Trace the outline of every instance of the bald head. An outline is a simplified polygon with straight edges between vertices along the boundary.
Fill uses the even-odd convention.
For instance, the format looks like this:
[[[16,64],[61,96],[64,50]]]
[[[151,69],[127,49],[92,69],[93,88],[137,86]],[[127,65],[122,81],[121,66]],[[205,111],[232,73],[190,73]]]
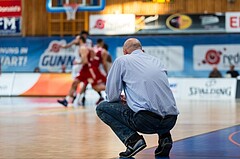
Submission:
[[[216,70],[214,71],[218,70],[217,66],[215,65],[213,65],[213,70]]]
[[[131,54],[134,50],[141,49],[142,51],[142,46],[139,40],[135,38],[130,38],[126,40],[123,46],[123,50],[124,54]]]

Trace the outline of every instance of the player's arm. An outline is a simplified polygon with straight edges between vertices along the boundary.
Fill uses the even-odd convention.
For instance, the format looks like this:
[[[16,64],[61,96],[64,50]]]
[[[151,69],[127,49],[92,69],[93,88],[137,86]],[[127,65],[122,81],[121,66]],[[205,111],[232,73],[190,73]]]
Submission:
[[[102,62],[104,70],[106,73],[107,75],[108,73],[108,66],[107,62],[108,58],[108,52],[104,49],[103,48],[102,55]]]
[[[60,46],[63,48],[69,48],[73,45],[75,45],[79,43],[79,36],[76,37],[76,38],[69,43],[65,45]]]
[[[112,63],[112,58],[110,54],[108,52],[107,62]]]

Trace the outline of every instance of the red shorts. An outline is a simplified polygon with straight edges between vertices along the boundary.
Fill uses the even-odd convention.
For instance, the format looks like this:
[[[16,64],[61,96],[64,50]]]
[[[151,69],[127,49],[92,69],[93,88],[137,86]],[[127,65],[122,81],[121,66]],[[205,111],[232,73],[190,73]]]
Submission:
[[[90,68],[85,69],[81,69],[79,76],[76,77],[79,81],[84,83],[86,86],[88,83],[92,84],[92,86],[103,83],[104,84],[106,84],[106,77],[100,72],[99,68]]]
[[[84,83],[86,85],[90,82],[88,81],[93,81],[93,77],[89,69],[82,69],[81,71],[80,69],[80,73],[79,76],[76,77],[79,81]]]
[[[99,69],[100,68],[93,68],[93,71],[95,75],[95,79],[93,81],[92,86],[103,83],[104,84],[106,84],[106,78],[101,72]]]

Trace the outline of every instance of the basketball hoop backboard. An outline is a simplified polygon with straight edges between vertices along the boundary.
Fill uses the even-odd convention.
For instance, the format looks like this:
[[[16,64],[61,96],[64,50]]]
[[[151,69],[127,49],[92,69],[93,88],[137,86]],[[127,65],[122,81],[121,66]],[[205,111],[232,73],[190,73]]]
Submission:
[[[79,4],[77,11],[100,11],[104,9],[106,4],[105,0],[46,0],[46,7],[48,12],[58,13],[63,12],[67,11],[66,10],[64,7],[64,4],[70,4],[75,3]]]

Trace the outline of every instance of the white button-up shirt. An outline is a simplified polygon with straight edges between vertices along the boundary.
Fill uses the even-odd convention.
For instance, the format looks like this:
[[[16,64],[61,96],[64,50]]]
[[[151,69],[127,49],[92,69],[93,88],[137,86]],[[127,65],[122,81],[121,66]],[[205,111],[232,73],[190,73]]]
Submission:
[[[176,106],[176,103],[171,90],[170,89],[168,79],[166,74],[166,70],[158,59],[150,55],[145,53],[140,50],[134,50],[131,54],[125,55],[116,59],[113,64],[110,70],[107,78],[106,91],[107,98],[109,102],[115,102],[120,101],[120,97],[122,90],[124,90],[128,106],[135,112],[137,112],[140,110],[147,110],[158,114],[162,116],[171,115],[175,115],[180,114]]]

